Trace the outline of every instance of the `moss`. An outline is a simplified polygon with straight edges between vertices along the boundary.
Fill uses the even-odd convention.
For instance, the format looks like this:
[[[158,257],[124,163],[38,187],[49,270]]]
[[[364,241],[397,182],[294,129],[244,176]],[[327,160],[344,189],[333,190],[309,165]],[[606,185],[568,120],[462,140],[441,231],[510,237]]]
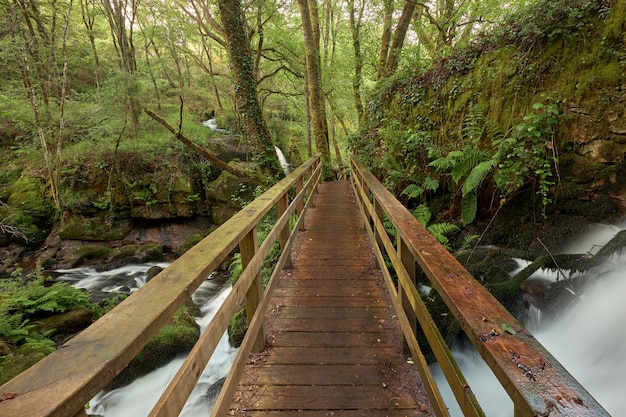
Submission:
[[[617,61],[613,61],[607,63],[603,65],[599,65],[597,69],[597,73],[596,77],[598,84],[602,87],[607,87],[613,85],[617,85],[621,82],[622,76],[622,66]]]
[[[8,219],[7,223],[17,229],[30,243],[39,244],[44,241],[52,226],[53,221],[55,217],[55,211],[49,200],[45,198],[45,193],[44,186],[39,179],[23,175],[14,182],[10,188],[10,194],[6,200],[7,202],[6,206],[2,208],[3,219]]]
[[[157,244],[152,243],[148,243],[140,246],[137,251],[138,256],[144,261],[157,261],[162,260],[163,256],[163,247]]]
[[[116,252],[111,256],[111,260],[121,260],[131,258],[135,256],[139,245],[131,244],[130,245],[126,245],[114,251]]]
[[[198,243],[204,239],[205,235],[203,234],[193,234],[192,236],[188,237],[181,247],[177,250],[177,255],[180,255],[179,256],[183,254],[194,246]]]
[[[74,267],[84,264],[87,260],[105,260],[109,258],[115,250],[106,246],[92,245],[87,245],[79,248],[74,251],[74,259],[73,263],[72,263]]]
[[[108,219],[104,213],[98,215],[94,217],[89,217],[70,213],[66,213],[62,218],[58,236],[63,239],[72,240],[104,241],[121,240],[130,232],[130,222],[127,220]]]
[[[30,344],[19,348],[12,353],[4,357],[0,362],[0,385],[3,384],[30,367],[54,351],[54,345],[40,343],[35,344]]]
[[[248,327],[246,312],[245,308],[241,308],[234,316],[231,321],[228,328],[229,341],[231,345],[235,347],[239,347],[242,342]]]

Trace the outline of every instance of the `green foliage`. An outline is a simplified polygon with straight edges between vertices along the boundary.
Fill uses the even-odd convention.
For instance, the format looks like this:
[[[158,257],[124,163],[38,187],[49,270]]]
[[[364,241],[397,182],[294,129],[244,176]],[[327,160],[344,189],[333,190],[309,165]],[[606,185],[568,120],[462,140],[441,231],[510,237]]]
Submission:
[[[556,104],[545,104],[538,102],[533,105],[534,112],[525,116],[523,121],[515,126],[510,135],[503,138],[494,140],[494,148],[498,149],[497,153],[500,158],[497,171],[494,176],[494,182],[500,190],[504,198],[509,197],[529,181],[532,182],[536,194],[540,197],[544,216],[546,207],[551,201],[550,196],[550,187],[554,184],[552,168],[558,169],[555,149],[556,145],[554,140],[555,128],[560,119],[560,113]]]
[[[437,240],[441,244],[448,250],[452,250],[449,240],[448,235],[456,233],[461,229],[454,224],[446,222],[436,223],[430,224],[432,214],[429,208],[426,205],[422,204],[410,211],[412,214]]]
[[[84,291],[74,288],[65,283],[59,282],[48,286],[44,286],[44,279],[38,270],[22,278],[21,270],[17,269],[11,278],[0,280],[0,340],[5,340],[13,344],[21,345],[38,341],[45,344],[49,342],[41,341],[42,337],[47,337],[35,331],[36,326],[35,319],[55,313],[62,313],[71,309],[88,308],[94,310],[98,308],[89,302],[89,294]]]

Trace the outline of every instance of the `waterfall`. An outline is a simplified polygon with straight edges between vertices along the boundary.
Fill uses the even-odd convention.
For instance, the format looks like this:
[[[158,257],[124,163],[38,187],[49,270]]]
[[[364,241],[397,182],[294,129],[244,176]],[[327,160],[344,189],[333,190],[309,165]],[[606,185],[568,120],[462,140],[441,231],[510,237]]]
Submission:
[[[534,335],[549,351],[611,415],[618,416],[626,415],[626,377],[626,335],[623,331],[623,319],[626,315],[626,304],[623,299],[626,292],[626,255],[617,255],[600,267],[588,274],[589,279],[599,278],[585,288],[583,295],[559,315],[554,322],[547,324],[537,323],[539,327],[536,331],[529,325]],[[475,350],[462,347],[453,347],[453,353],[478,400],[489,417],[509,417],[513,415],[513,403]],[[560,253],[587,253],[606,243],[620,230],[626,227],[625,223],[621,226],[597,225],[581,239],[572,242]],[[438,366],[433,364],[432,369],[453,417],[462,417],[461,412]],[[537,271],[537,275],[547,280],[555,280],[556,273],[548,271]],[[540,312],[534,312],[536,320],[540,317]]]
[[[284,171],[285,175],[287,175],[291,172],[292,168],[292,166],[287,160],[284,154],[281,149],[277,146],[274,146],[275,150],[276,153],[280,163]]]
[[[232,133],[226,129],[219,128],[217,127],[217,123],[215,117],[212,117],[211,119],[204,121],[201,122],[202,126],[208,127],[209,128],[213,131],[229,135],[233,134]]]

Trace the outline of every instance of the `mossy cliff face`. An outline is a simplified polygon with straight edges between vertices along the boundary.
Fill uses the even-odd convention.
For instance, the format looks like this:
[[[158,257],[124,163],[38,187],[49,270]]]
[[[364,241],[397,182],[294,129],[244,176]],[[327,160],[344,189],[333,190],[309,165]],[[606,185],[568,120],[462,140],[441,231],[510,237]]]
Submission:
[[[533,8],[520,13],[489,33],[481,36],[473,43],[434,63],[430,69],[401,74],[384,82],[370,98],[368,126],[352,143],[352,148],[399,196],[412,181],[421,186],[424,177],[438,180],[439,188],[412,200],[403,199],[410,205],[416,205],[442,193],[453,193],[459,198],[463,183],[431,165],[434,160],[453,151],[479,150],[496,161],[478,189],[479,217],[491,218],[503,198],[517,209],[528,199],[541,200],[535,193],[543,184],[548,205],[542,210],[547,214],[576,213],[595,220],[609,220],[623,210],[626,142],[626,42],[625,19],[626,1],[566,1],[538,2]],[[505,188],[495,180],[507,168],[507,181],[518,183],[518,188],[507,195]],[[514,141],[516,148],[496,160],[507,140]],[[541,172],[537,163],[541,159],[548,162],[549,175]],[[553,116],[559,120],[549,125],[544,122]],[[512,158],[518,165],[506,165]],[[531,145],[522,141],[535,140]],[[541,212],[534,217],[541,220]]]

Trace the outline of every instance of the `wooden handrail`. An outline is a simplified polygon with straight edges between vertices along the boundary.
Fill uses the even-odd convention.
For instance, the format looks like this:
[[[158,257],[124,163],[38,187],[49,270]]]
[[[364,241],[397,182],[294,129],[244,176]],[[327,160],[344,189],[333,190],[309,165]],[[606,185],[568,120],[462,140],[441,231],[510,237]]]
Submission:
[[[66,417],[84,414],[84,406],[117,375],[121,372],[185,301],[237,246],[255,232],[258,222],[278,203],[280,212],[288,195],[296,187],[298,195],[290,207],[298,208],[297,215],[301,218],[304,210],[303,199],[313,193],[320,176],[320,158],[318,154],[252,202],[112,310],[56,351],[0,387],[0,392],[10,399],[0,402],[0,415],[4,417],[43,416]],[[280,219],[261,247],[254,253],[224,305],[202,335],[201,339],[193,350],[192,365],[206,364],[234,313],[250,287],[258,283],[258,272],[271,246],[289,227],[288,218],[294,210],[288,214],[280,213]],[[187,370],[192,377],[176,390],[175,400],[169,400],[163,409],[173,410],[184,405],[189,387],[193,388],[204,366],[197,368],[191,366]],[[175,414],[154,414],[159,415],[179,415]],[[308,180],[303,186],[303,178]]]
[[[372,228],[373,240],[390,258],[398,275],[397,303],[403,305],[408,317],[416,317],[465,415],[481,415],[482,411],[473,403],[471,392],[450,355],[448,348],[441,345],[441,339],[429,323],[433,320],[428,317],[413,278],[408,272],[417,262],[461,326],[464,331],[513,401],[515,417],[546,416],[610,416],[603,408],[534,337],[520,322],[516,319],[478,282],[465,269],[362,164],[353,158],[351,162],[353,183],[368,223]],[[395,228],[398,240],[396,248],[387,237],[383,224],[383,215],[387,216]]]

